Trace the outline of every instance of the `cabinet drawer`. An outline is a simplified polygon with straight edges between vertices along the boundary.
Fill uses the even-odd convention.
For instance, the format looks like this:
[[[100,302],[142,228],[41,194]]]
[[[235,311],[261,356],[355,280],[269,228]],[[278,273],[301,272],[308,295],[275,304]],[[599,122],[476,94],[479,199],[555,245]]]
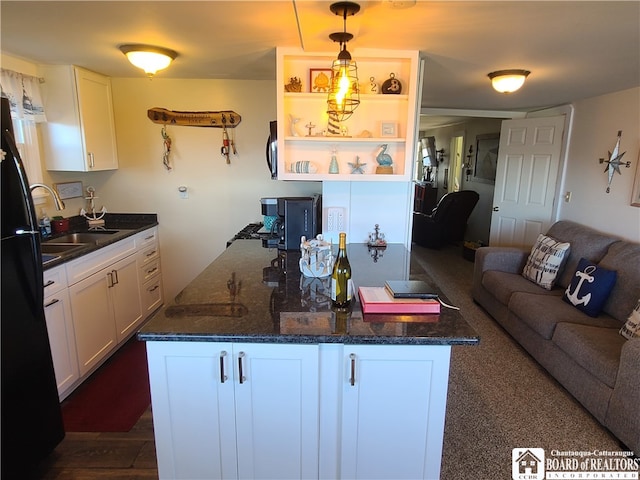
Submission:
[[[142,300],[143,316],[148,316],[163,304],[162,276],[157,275],[150,280],[144,283],[141,293]]]
[[[144,249],[147,247],[158,243],[158,235],[157,226],[139,233],[136,237],[136,246],[140,249]]]
[[[148,262],[141,267],[140,271],[142,282],[146,282],[152,278],[160,273],[160,259],[156,257],[156,259]]]
[[[67,288],[67,277],[65,268],[63,265],[44,271],[43,277],[44,293],[45,297],[56,293],[66,288]]]
[[[147,265],[159,259],[159,249],[157,244],[153,244],[139,251],[139,258],[142,265]]]
[[[126,257],[136,252],[135,240],[134,237],[129,237],[122,240],[72,261],[67,264],[66,268],[68,284],[72,285]]]

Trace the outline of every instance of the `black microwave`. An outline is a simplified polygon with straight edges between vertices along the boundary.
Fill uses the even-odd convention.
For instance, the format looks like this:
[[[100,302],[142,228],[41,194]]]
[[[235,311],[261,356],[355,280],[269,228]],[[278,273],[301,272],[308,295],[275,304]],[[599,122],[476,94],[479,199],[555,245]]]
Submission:
[[[277,179],[277,165],[278,161],[277,154],[277,121],[270,121],[270,131],[266,146],[266,158],[267,164],[271,174],[271,179]]]

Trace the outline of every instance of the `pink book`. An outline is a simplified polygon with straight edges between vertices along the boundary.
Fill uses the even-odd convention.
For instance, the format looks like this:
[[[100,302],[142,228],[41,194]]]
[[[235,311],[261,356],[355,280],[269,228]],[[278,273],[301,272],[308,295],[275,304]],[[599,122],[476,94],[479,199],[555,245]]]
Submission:
[[[393,298],[385,287],[359,287],[358,290],[363,313],[388,313],[395,314],[419,313],[440,314],[440,302],[436,299],[404,298]]]

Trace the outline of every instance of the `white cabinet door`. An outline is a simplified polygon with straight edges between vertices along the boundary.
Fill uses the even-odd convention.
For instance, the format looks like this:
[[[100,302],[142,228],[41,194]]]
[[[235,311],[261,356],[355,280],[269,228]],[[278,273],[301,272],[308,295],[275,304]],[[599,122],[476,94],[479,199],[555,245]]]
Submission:
[[[42,93],[48,122],[42,124],[44,158],[47,169],[57,171],[92,171],[118,169],[118,164],[110,78],[102,75],[70,65],[39,65],[39,71],[45,81],[42,85]]]
[[[72,320],[69,294],[66,287],[44,299],[44,309],[51,351],[58,391],[61,401],[65,396],[66,391],[79,379],[79,369],[75,343],[75,337]]]
[[[85,149],[87,171],[111,170],[118,168],[112,99],[110,78],[76,67],[75,70],[80,118]]]
[[[112,303],[110,299],[109,290],[111,281],[106,268],[69,287],[78,358],[81,376],[85,375],[114,349],[117,343],[117,337]]]
[[[234,367],[237,373],[235,387],[238,463],[238,473],[240,479],[301,479],[318,478],[318,460],[319,384],[318,345],[234,344]]]
[[[117,331],[117,337],[118,343],[122,341],[141,323],[143,316],[140,292],[140,283],[138,275],[139,271],[136,260],[136,256],[133,255],[121,260],[110,267],[112,286],[109,291],[113,307]]]
[[[148,342],[147,346],[159,475],[161,479],[302,478],[318,478],[318,351],[315,345],[232,344],[212,342]]]
[[[203,342],[147,342],[147,350],[159,479],[234,479],[238,477],[236,456],[233,371],[231,363],[232,345],[227,343]]]
[[[450,353],[450,346],[381,346],[345,345],[343,352],[342,455],[340,479],[438,479],[440,471]]]

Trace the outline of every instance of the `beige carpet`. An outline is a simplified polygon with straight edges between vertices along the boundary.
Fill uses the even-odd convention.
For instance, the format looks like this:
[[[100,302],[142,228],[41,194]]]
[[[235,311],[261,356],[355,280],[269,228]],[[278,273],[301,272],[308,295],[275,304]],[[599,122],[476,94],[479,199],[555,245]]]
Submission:
[[[473,264],[462,258],[461,247],[454,246],[433,250],[414,245],[413,250],[417,259],[411,266],[412,278],[418,279],[423,275],[435,281],[452,303],[460,307],[462,315],[480,334],[481,340],[479,346],[453,346],[441,476],[442,480],[472,480],[511,479],[511,456],[513,448],[523,447],[544,448],[547,453],[553,450],[621,450],[618,441],[605,429],[495,322],[471,298]]]

